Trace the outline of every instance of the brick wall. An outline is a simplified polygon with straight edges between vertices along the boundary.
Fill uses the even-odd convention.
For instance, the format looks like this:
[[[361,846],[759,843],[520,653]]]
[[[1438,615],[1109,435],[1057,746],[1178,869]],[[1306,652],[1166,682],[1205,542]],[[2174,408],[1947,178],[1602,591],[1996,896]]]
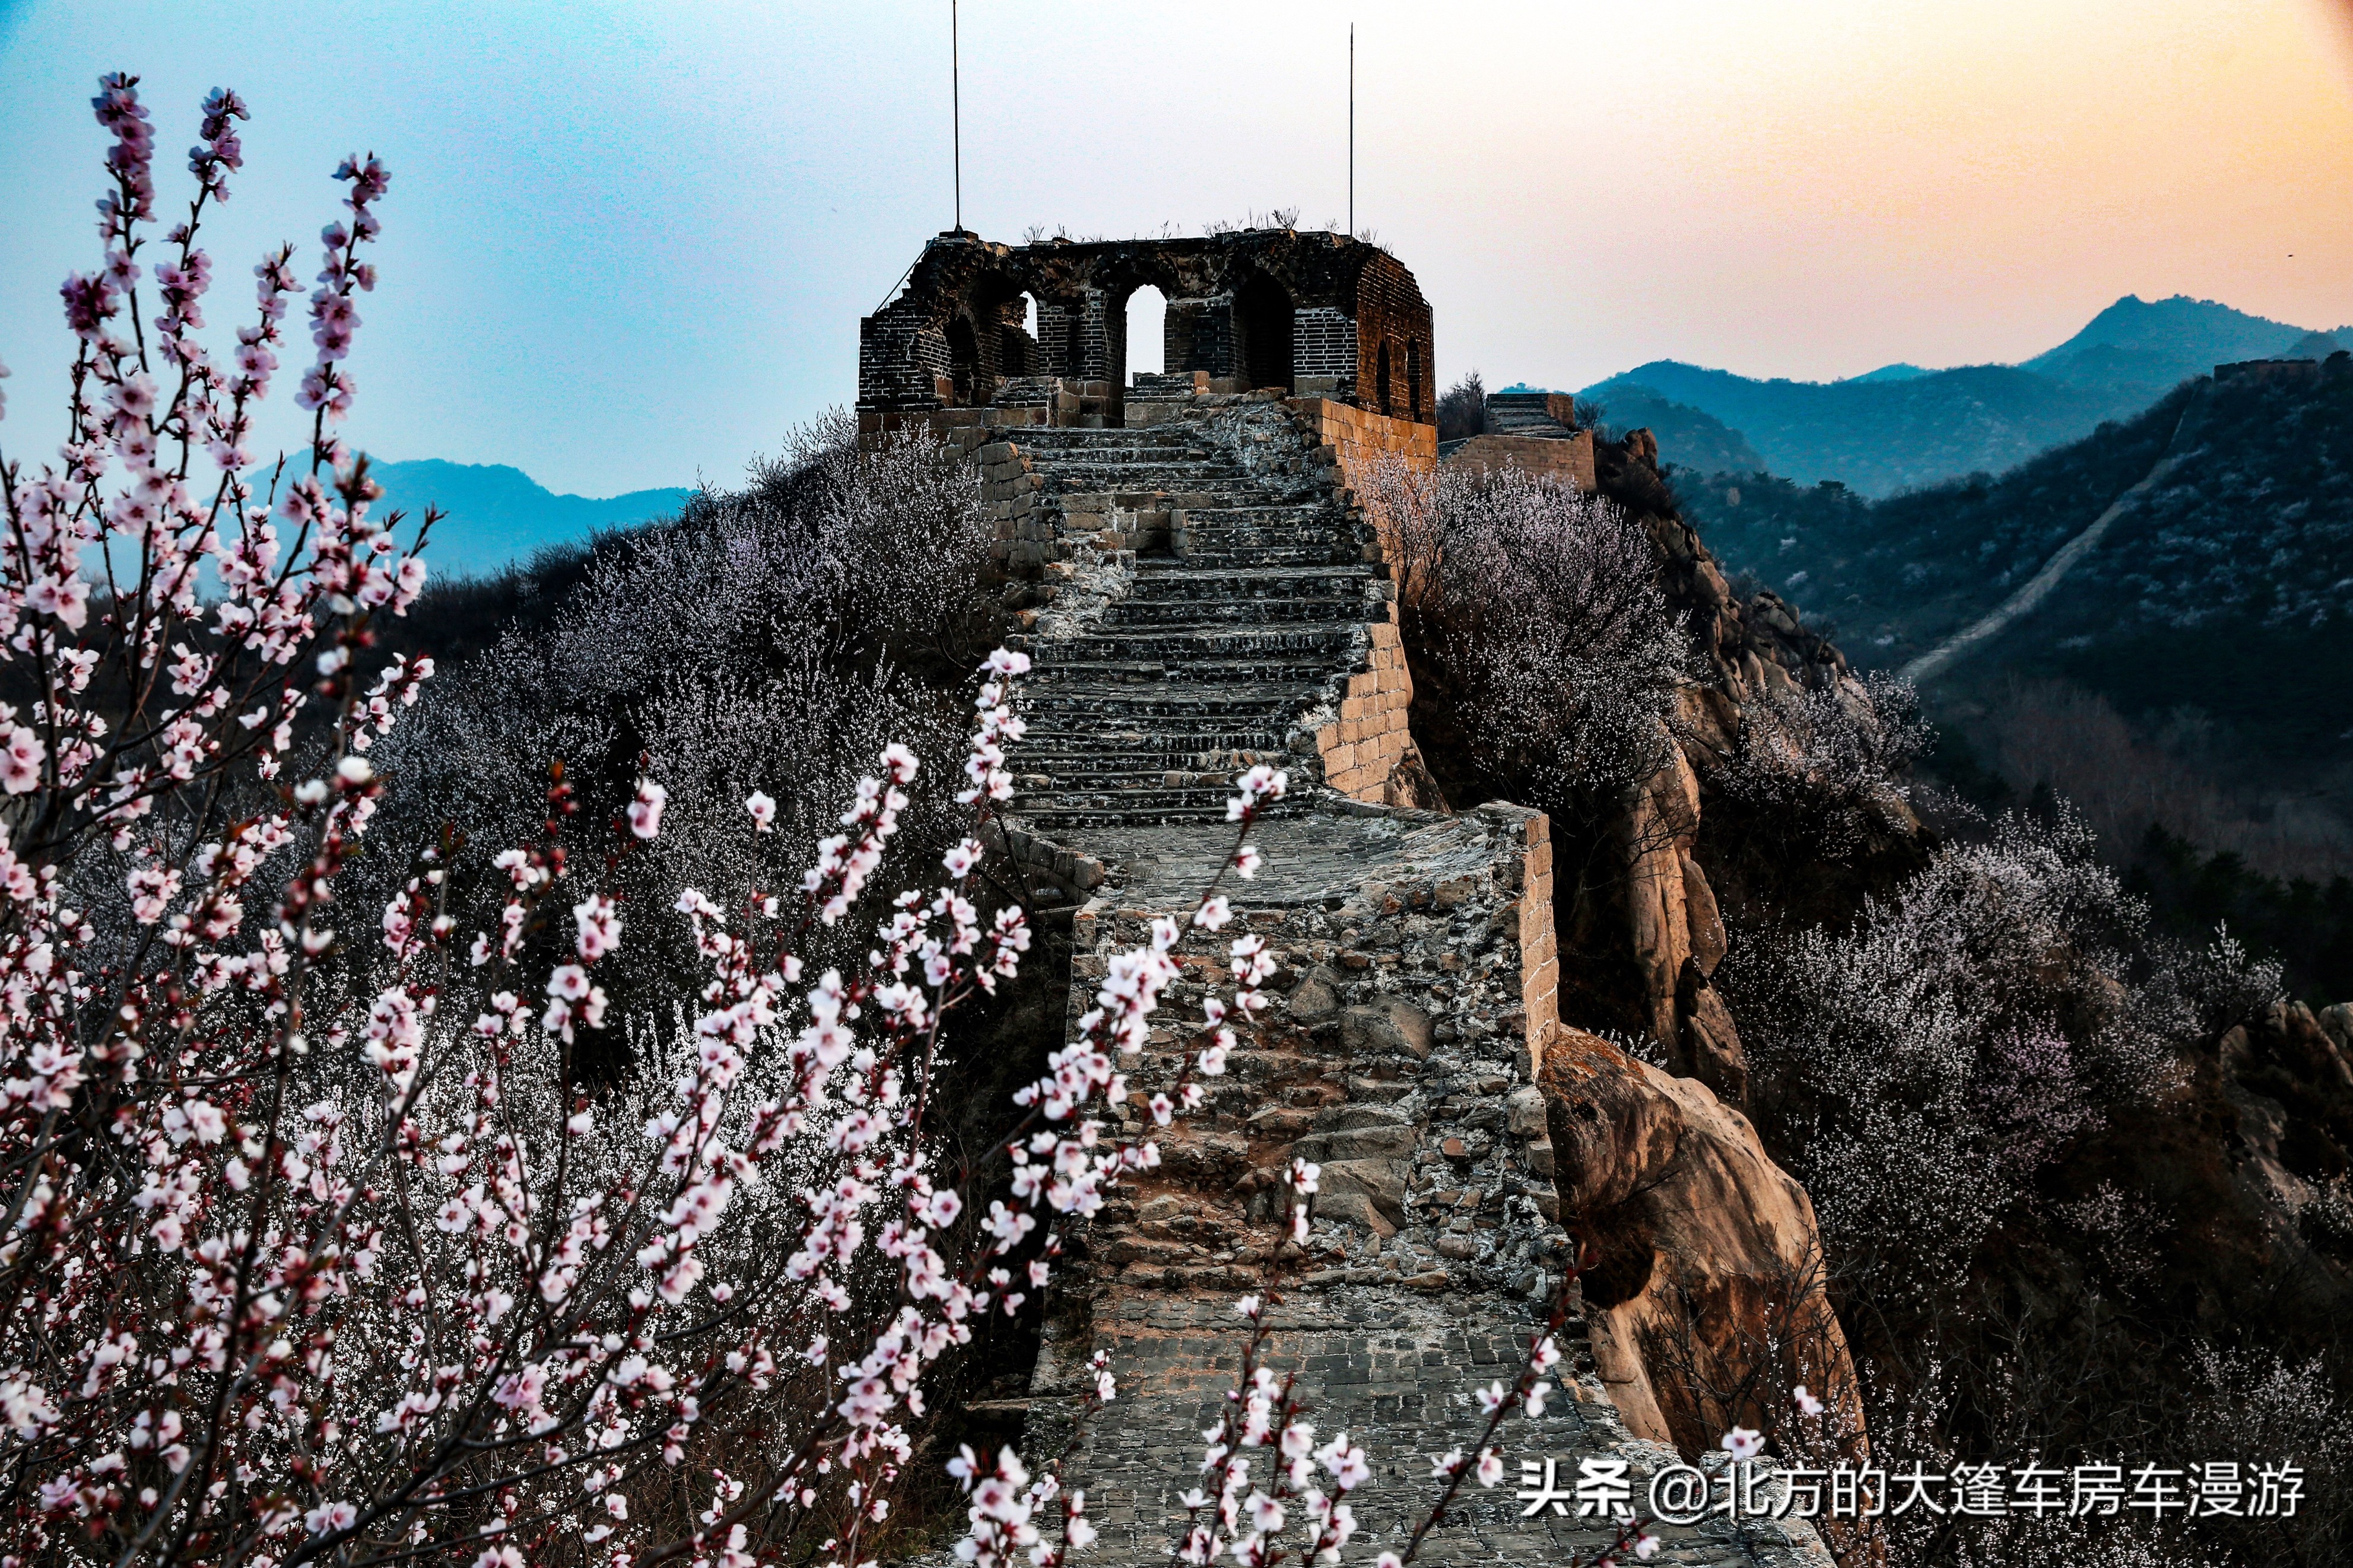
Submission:
[[[1447,454],[1445,462],[1486,472],[1506,466],[1516,466],[1531,473],[1558,479],[1589,493],[1598,489],[1592,433],[1582,429],[1565,439],[1486,435],[1472,437]]]
[[[1288,382],[1294,392],[1356,402],[1408,418],[1434,417],[1436,382],[1431,312],[1410,272],[1394,258],[1357,240],[1315,231],[1255,230],[1192,238],[997,245],[961,231],[934,237],[912,268],[903,289],[860,324],[860,411],[901,412],[989,403],[1000,378],[1044,375],[1077,380],[1112,380],[1124,365],[1124,301],[1140,281],[1160,288],[1168,301],[1163,348],[1171,371],[1205,371],[1217,380]],[[1261,331],[1290,334],[1289,362],[1248,364],[1247,318],[1257,319]],[[1039,303],[1034,342],[1020,328],[1025,294]],[[1384,386],[1369,384],[1385,353],[1388,370]],[[1264,297],[1260,310],[1238,307],[1254,291]]]
[[[1416,752],[1408,723],[1413,691],[1392,597],[1386,618],[1371,626],[1371,648],[1366,668],[1351,677],[1335,720],[1316,733],[1329,785],[1356,799],[1402,805],[1392,781]],[[1387,416],[1341,402],[1321,397],[1293,399],[1288,405],[1309,439],[1330,451],[1342,484],[1361,494],[1372,465],[1384,456],[1398,456],[1418,469],[1436,464],[1435,426]],[[1373,548],[1382,560],[1393,553],[1388,542],[1376,539]]]
[[[1388,407],[1392,416],[1434,421],[1436,398],[1432,313],[1411,273],[1392,257],[1377,253],[1365,264],[1357,282],[1355,316],[1358,380],[1356,401],[1375,411],[1381,406],[1379,389],[1369,384],[1382,345],[1388,345],[1391,383]]]
[[[1293,367],[1295,390],[1302,395],[1324,395],[1344,401],[1353,396],[1358,380],[1357,325],[1335,308],[1317,307],[1294,311]]]

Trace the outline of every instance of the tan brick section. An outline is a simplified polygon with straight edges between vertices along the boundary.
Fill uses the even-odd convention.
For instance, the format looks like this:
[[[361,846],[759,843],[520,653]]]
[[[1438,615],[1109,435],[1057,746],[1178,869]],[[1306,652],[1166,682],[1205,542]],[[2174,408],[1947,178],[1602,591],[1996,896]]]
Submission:
[[[1438,461],[1436,426],[1432,424],[1389,416],[1325,398],[1292,399],[1289,405],[1301,416],[1307,431],[1334,450],[1345,483],[1361,489],[1375,461],[1385,455],[1401,457],[1409,466],[1427,471]]]
[[[1370,657],[1363,672],[1351,677],[1335,721],[1314,732],[1328,785],[1353,799],[1391,805],[1406,804],[1398,779],[1415,752],[1407,720],[1412,703],[1412,689],[1393,599],[1385,620],[1372,625]],[[1412,468],[1428,471],[1438,462],[1435,426],[1387,416],[1326,398],[1298,398],[1288,403],[1309,438],[1331,452],[1342,483],[1355,495],[1366,490],[1373,466],[1384,457],[1400,458]],[[1383,562],[1394,557],[1394,542],[1382,537],[1374,545]],[[1379,519],[1366,515],[1378,529]]]
[[[1512,465],[1535,475],[1562,479],[1590,494],[1598,488],[1592,433],[1581,429],[1564,438],[1483,435],[1470,438],[1446,455],[1446,463],[1490,472]]]

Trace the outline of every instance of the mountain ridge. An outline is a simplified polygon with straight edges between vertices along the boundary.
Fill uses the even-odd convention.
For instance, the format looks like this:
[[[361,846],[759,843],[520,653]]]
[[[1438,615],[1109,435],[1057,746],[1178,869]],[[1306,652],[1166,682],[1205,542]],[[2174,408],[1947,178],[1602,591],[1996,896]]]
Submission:
[[[628,526],[673,513],[693,491],[684,487],[658,488],[598,498],[552,491],[512,465],[460,463],[440,458],[372,461],[370,473],[385,489],[376,511],[402,509],[412,525],[430,504],[448,513],[429,538],[424,556],[437,576],[489,576],[526,562],[543,548],[577,542],[598,531]]]
[[[2063,342],[2013,364],[1987,363],[1928,369],[1900,362],[1852,377],[1823,382],[1754,377],[1673,360],[1655,360],[1592,384],[1579,394],[1605,404],[1637,388],[1704,414],[1725,427],[1732,441],[1754,447],[1767,471],[1806,484],[1833,479],[1866,496],[1882,497],[1973,473],[1999,473],[2144,410],[2175,386],[2223,363],[2282,356],[2321,358],[2353,342],[2353,326],[2318,331],[2181,294],[2152,301],[2129,293],[2105,307]],[[1662,438],[1662,458],[1681,467],[1707,468],[1702,454],[1685,455]]]

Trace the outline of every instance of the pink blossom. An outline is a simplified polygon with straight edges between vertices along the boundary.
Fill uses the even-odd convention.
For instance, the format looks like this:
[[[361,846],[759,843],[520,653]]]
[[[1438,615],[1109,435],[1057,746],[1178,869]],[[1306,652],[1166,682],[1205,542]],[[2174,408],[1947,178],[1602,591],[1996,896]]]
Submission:
[[[631,832],[640,839],[652,839],[659,836],[661,817],[667,802],[667,792],[661,784],[650,780],[639,780],[635,798],[627,812]]]

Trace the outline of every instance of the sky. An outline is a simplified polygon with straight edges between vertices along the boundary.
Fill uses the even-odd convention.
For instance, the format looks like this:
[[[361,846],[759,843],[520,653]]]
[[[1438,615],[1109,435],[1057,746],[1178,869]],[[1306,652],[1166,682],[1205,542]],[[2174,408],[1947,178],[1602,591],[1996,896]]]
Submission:
[[[1103,4],[965,0],[961,11],[965,226],[1011,241],[1030,225],[1116,237],[1295,207],[1303,225],[1345,220],[1347,26],[1356,25],[1356,216],[1416,272],[1434,308],[1440,376],[1574,387],[1667,356],[1754,374],[1828,380],[1902,360],[1929,365],[2018,360],[2054,345],[2121,294],[2199,296],[2312,328],[2353,322],[2353,0],[1650,0],[1646,5]],[[166,150],[188,145],[205,91],[232,85],[252,103],[245,169],[214,233],[216,326],[241,321],[249,260],[284,238],[311,257],[341,193],[327,176],[343,153],[374,150],[392,169],[377,290],[364,305],[352,440],[389,458],[514,464],[554,489],[591,495],[735,477],[796,424],[854,396],[857,330],[932,235],[953,222],[948,2],[390,4],[0,0],[0,359],[13,369],[0,450],[47,452],[69,353],[54,291],[66,272],[93,267],[102,137],[87,107],[100,71],[137,72]],[[188,189],[179,159],[159,159],[159,197],[176,204]],[[286,375],[266,438],[297,441]]]

